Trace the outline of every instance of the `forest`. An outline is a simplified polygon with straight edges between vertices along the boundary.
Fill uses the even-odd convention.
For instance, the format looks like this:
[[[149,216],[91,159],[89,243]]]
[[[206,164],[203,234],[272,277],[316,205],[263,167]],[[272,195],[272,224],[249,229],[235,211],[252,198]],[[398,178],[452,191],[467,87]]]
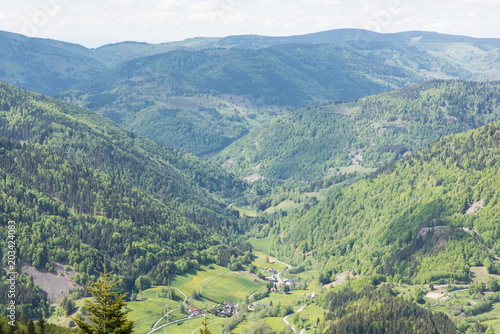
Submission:
[[[239,237],[258,219],[242,218],[237,211],[226,208],[229,198],[236,198],[246,191],[246,184],[218,167],[193,156],[134,135],[119,128],[113,123],[87,110],[3,84],[0,88],[0,146],[1,171],[0,186],[1,234],[6,236],[8,219],[18,222],[16,247],[21,261],[26,261],[35,267],[53,271],[52,261],[67,262],[79,272],[76,282],[84,285],[101,265],[103,256],[107,254],[112,270],[123,280],[122,289],[131,291],[137,278],[144,275],[154,284],[166,284],[166,276],[186,272],[206,263],[228,264],[231,256],[240,257],[248,250]],[[21,303],[26,314],[32,317],[48,307],[46,296],[29,278],[19,278]],[[3,246],[7,238],[2,238]]]
[[[500,130],[498,121],[477,129],[441,138],[429,146],[382,168],[356,183],[332,191],[327,198],[311,208],[292,211],[275,223],[268,233],[278,254],[294,259],[295,263],[317,263],[322,269],[322,281],[332,282],[337,274],[349,268],[362,275],[379,274],[390,276],[397,282],[416,284],[436,282],[468,282],[470,266],[486,265],[491,274],[497,272],[496,257],[500,249],[497,224],[499,199],[498,184]]]
[[[487,83],[456,81],[430,81],[419,85],[346,102],[339,101],[327,102],[301,109],[281,117],[235,142],[212,159],[234,173],[245,176],[256,173],[272,180],[313,181],[323,179],[336,173],[340,168],[352,165],[357,165],[367,168],[379,168],[429,144],[440,137],[469,130],[500,119],[500,109],[498,97],[500,87],[498,83]]]

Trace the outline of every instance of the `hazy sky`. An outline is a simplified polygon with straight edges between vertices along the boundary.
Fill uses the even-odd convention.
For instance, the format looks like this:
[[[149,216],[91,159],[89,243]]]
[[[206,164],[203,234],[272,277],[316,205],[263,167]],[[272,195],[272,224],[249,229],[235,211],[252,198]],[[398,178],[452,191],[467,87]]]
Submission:
[[[500,38],[500,1],[496,0],[371,0],[204,0],[13,0],[0,2],[0,29],[36,37],[50,38],[78,43],[91,47],[109,43],[130,40],[155,43],[173,41],[199,36],[216,36],[220,37],[237,34],[254,34],[278,36],[301,34],[339,28],[360,28],[381,32],[392,32],[412,30],[421,30],[478,37],[491,37]]]

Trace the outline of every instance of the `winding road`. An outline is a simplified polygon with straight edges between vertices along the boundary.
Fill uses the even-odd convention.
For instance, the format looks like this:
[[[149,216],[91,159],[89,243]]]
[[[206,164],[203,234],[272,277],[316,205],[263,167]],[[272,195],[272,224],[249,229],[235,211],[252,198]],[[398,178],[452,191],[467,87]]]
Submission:
[[[160,327],[156,328],[156,327],[160,321],[164,319],[167,315],[176,310],[180,308],[178,307],[169,311],[154,324],[150,332],[148,332],[148,334],[153,332],[169,324],[179,321],[179,320],[165,324]],[[174,289],[181,293],[184,297],[184,299],[183,303],[185,303],[188,299],[188,298],[182,291],[177,288],[172,288]],[[185,320],[183,319],[182,319],[180,320]]]
[[[284,317],[283,318],[283,322],[284,320],[285,324],[290,326],[294,334],[295,333],[297,332],[294,326],[289,323],[287,319],[292,316],[299,313],[300,312],[306,307],[306,304],[304,304],[295,312]],[[302,329],[300,333],[304,332],[303,331]]]

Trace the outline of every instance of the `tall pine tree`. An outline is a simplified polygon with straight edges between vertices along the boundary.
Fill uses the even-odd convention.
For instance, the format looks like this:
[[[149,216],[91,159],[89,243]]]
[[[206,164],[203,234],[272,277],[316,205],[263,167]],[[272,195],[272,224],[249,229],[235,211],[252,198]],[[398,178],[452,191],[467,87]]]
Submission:
[[[74,318],[72,318],[79,327],[83,333],[90,334],[128,334],[133,332],[134,322],[127,319],[126,314],[130,311],[122,310],[125,305],[124,299],[127,294],[121,294],[111,291],[120,282],[110,283],[107,278],[111,273],[107,273],[105,261],[104,264],[104,272],[98,272],[101,276],[97,282],[90,282],[94,287],[88,289],[94,299],[87,299],[84,305],[89,315],[90,323]]]

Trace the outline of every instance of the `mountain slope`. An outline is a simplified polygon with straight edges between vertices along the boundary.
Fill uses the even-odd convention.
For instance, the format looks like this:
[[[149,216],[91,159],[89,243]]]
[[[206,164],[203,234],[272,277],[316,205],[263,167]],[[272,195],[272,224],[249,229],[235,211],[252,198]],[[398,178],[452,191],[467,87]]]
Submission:
[[[58,98],[90,108],[135,132],[200,156],[209,157],[244,135],[253,128],[258,128],[284,113],[308,105],[329,100],[347,100],[419,83],[432,78],[444,79],[493,80],[500,78],[498,54],[500,43],[498,39],[480,39],[418,31],[384,34],[355,29],[341,29],[298,36],[273,37],[259,36],[231,36],[224,38],[197,38],[176,42],[157,44],[126,42],[89,49],[77,45],[1,32],[0,78],[9,83],[47,94],[63,93]],[[81,91],[67,92],[72,87]]]
[[[422,81],[408,69],[385,64],[385,57],[375,58],[357,54],[346,49],[326,44],[311,45],[281,45],[261,50],[234,50],[176,51],[131,61],[111,70],[104,72],[88,81],[74,86],[76,91],[58,95],[59,98],[78,103],[114,120],[126,128],[135,132],[196,154],[219,150],[244,134],[251,128],[266,122],[275,115],[277,109],[291,110],[311,103],[332,99],[349,99],[364,96],[386,90],[393,86],[400,87],[409,82]],[[398,55],[417,67],[428,67],[427,60],[390,44],[380,47],[399,50]]]
[[[349,102],[328,102],[296,111],[284,116],[235,142],[219,154],[214,160],[228,169],[245,177],[255,174],[272,179],[314,180],[337,173],[339,169],[352,165],[359,165],[366,168],[377,168],[421,147],[442,136],[475,128],[500,118],[500,84],[451,81],[434,81],[396,91],[381,94]]]
[[[34,91],[46,94],[53,94],[67,89],[73,85],[96,74],[105,68],[98,60],[94,58],[88,49],[79,45],[46,39],[30,38],[22,35],[0,31],[0,80]]]
[[[2,245],[6,246],[7,220],[16,220],[18,228],[17,241],[19,260],[26,261],[37,267],[52,268],[52,261],[69,261],[82,275],[82,284],[102,265],[102,256],[107,253],[111,268],[124,279],[124,289],[130,290],[139,275],[148,275],[155,284],[163,284],[167,269],[172,275],[185,272],[200,263],[216,261],[225,265],[231,256],[240,252],[231,246],[253,221],[238,218],[238,212],[225,208],[230,201],[244,193],[246,185],[219,167],[190,155],[127,132],[109,120],[85,109],[1,83],[0,88],[0,135],[1,139],[0,198]],[[218,254],[223,248],[225,256]]]
[[[500,145],[500,123],[496,122],[477,129],[439,139],[430,146],[383,169],[373,176],[334,192],[325,200],[309,210],[290,214],[274,227],[275,243],[279,250],[301,260],[308,251],[314,259],[323,265],[323,280],[328,281],[342,270],[351,269],[360,274],[380,273],[393,276],[396,281],[419,283],[439,281],[445,279],[468,281],[470,266],[485,265],[492,274],[500,269],[495,257],[500,247],[500,236],[496,222],[499,218],[500,195],[499,191]]]
[[[500,40],[493,38],[474,38],[465,36],[442,34],[434,32],[416,31],[411,31],[395,33],[379,33],[367,30],[345,28],[347,29],[337,29],[301,35],[276,37],[253,35],[238,35],[225,37],[216,42],[216,46],[228,48],[234,47],[238,48],[259,49],[281,44],[300,44],[305,43],[309,44],[318,43],[338,44],[347,43],[354,41],[381,41],[404,42],[409,42],[416,37],[422,42],[447,43],[466,42],[485,50],[490,50],[496,48],[500,48]]]

